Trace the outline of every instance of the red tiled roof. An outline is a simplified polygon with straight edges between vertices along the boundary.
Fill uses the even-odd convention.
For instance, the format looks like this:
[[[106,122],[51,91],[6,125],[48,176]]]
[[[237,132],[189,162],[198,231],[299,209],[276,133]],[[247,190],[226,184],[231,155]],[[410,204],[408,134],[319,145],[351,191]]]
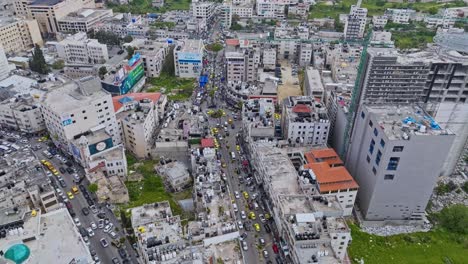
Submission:
[[[161,95],[161,93],[130,93],[128,94],[112,97],[114,108],[114,112],[118,112],[123,105],[119,100],[126,97],[130,98],[136,101],[138,101],[144,99],[149,99],[153,101],[155,103],[160,99]]]
[[[308,163],[321,162],[327,162],[330,166],[335,165],[342,165],[343,163],[342,161],[334,150],[330,148],[325,148],[327,149],[314,149],[304,154],[306,159]]]
[[[214,139],[212,138],[204,138],[202,139],[201,140],[201,146],[204,148],[213,148],[215,146],[214,141]]]
[[[236,46],[240,45],[239,39],[228,39],[225,41],[226,45],[231,46]]]
[[[296,104],[292,109],[293,112],[296,113],[310,113],[311,111],[309,107],[307,105],[303,104]]]

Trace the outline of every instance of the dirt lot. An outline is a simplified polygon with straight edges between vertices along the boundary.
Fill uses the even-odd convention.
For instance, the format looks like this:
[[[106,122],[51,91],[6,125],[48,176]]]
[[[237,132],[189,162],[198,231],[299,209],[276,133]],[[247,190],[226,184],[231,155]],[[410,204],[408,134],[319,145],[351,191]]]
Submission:
[[[283,99],[289,96],[294,96],[301,95],[303,94],[301,89],[299,83],[298,75],[293,76],[292,73],[292,66],[289,62],[285,60],[280,62],[282,70],[281,69],[282,74],[282,78],[283,84],[278,86],[278,98],[281,103]]]

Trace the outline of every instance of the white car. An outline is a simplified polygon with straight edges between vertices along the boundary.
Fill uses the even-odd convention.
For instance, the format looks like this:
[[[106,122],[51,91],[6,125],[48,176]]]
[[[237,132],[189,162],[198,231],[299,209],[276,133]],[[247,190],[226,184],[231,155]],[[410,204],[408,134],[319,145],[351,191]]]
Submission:
[[[247,251],[248,250],[248,246],[246,242],[244,241],[242,241],[242,247],[244,251]]]
[[[84,239],[83,240],[88,247],[90,244],[89,238],[86,236],[82,238]]]
[[[241,217],[242,219],[246,219],[246,215],[244,211],[241,211]]]
[[[238,212],[238,209],[237,204],[234,203],[233,206],[233,210],[236,212]]]
[[[106,233],[110,232],[112,230],[113,226],[113,224],[111,223],[106,226],[105,227],[103,231]]]
[[[91,222],[90,225],[93,230],[97,229],[97,226],[95,222]]]
[[[112,230],[109,234],[111,238],[115,239],[117,236],[117,234],[113,231]]]
[[[81,226],[81,222],[80,222],[79,218],[74,218],[74,222],[77,227]]]
[[[260,214],[258,215],[260,220],[261,220],[262,223],[265,223],[266,221],[266,220],[263,214]]]
[[[243,229],[243,225],[242,221],[238,221],[238,225],[239,229]]]
[[[105,223],[104,219],[99,219],[98,222],[98,228],[100,229],[104,228],[104,223]]]
[[[87,231],[89,235],[89,237],[93,237],[95,234],[92,228],[90,227],[86,229],[88,230]]]
[[[240,199],[240,195],[238,191],[236,191],[234,192],[235,196],[236,199]]]

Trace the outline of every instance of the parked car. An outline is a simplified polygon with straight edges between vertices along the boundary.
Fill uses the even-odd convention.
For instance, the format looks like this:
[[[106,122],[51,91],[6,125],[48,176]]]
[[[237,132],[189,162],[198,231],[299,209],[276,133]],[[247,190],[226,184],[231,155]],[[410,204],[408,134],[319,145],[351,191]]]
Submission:
[[[85,207],[83,208],[82,209],[83,216],[84,215],[86,216],[89,215],[89,209]]]
[[[100,242],[101,246],[105,248],[109,246],[109,244],[105,238],[100,239]]]

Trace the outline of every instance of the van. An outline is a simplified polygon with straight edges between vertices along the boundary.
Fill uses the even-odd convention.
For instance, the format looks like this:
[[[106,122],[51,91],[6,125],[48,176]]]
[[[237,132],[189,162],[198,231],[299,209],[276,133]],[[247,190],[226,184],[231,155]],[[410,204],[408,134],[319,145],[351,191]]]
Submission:
[[[235,153],[233,152],[231,152],[231,156],[232,160],[235,160],[236,158]]]

